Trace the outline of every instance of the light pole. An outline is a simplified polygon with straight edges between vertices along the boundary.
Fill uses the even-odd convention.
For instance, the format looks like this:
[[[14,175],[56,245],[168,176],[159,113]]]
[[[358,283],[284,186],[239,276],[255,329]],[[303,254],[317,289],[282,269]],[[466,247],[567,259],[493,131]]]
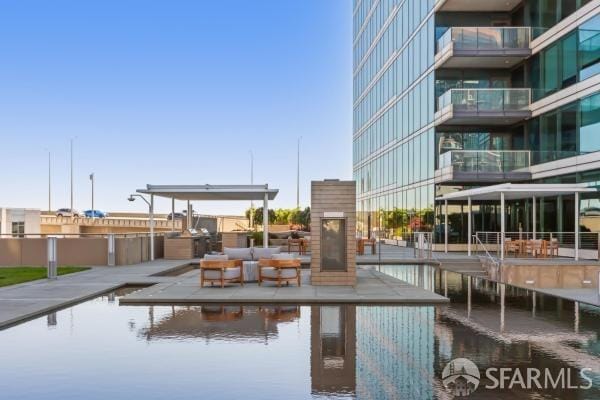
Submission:
[[[73,214],[74,207],[74,203],[73,190],[74,186],[73,173],[73,143],[74,139],[70,137],[70,205],[71,211]]]
[[[300,207],[299,195],[300,187],[299,181],[300,179],[300,146],[302,137],[301,135],[298,139],[297,144],[297,197],[297,209],[301,208]]]
[[[128,201],[132,202],[135,201],[136,196],[140,198],[149,206],[150,230],[150,260],[153,261],[154,259],[154,213],[153,211],[154,197],[152,194],[149,202],[146,198],[140,194],[130,194]]]
[[[50,214],[51,210],[51,153],[52,152],[48,151],[48,211]]]
[[[250,175],[251,185],[253,185],[253,171],[254,159],[252,150],[250,150],[250,164],[251,162],[250,169]],[[253,200],[251,200],[250,214],[250,218],[249,225],[252,230],[253,227],[254,209],[253,204]]]
[[[96,214],[94,206],[94,181],[95,177],[93,172],[89,176],[91,183],[91,201],[92,217],[93,219],[96,215]]]

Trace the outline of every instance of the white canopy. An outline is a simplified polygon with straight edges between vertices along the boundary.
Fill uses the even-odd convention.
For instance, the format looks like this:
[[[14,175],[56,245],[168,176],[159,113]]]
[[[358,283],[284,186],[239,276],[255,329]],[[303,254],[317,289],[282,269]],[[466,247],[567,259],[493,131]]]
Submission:
[[[138,189],[137,192],[147,194],[179,200],[214,200],[218,201],[235,200],[244,200],[248,201],[257,200],[264,200],[266,194],[269,200],[273,200],[278,193],[278,189],[269,189],[267,185],[164,185],[152,185],[148,184],[145,189]]]
[[[187,227],[191,226],[192,220],[192,209],[190,205],[190,201],[200,200],[209,201],[246,201],[263,200],[263,246],[268,248],[268,201],[274,199],[278,193],[278,189],[269,189],[267,184],[263,185],[155,185],[147,184],[145,189],[139,189],[135,192],[142,194],[146,194],[150,196],[149,208],[150,228],[150,236],[151,260],[154,260],[154,196],[169,198],[172,200],[173,229],[174,231],[174,220],[175,200],[184,200],[188,202],[187,223]]]
[[[436,200],[467,200],[471,197],[471,200],[500,200],[503,192],[505,200],[527,199],[534,197],[552,197],[560,195],[573,195],[574,193],[591,192],[596,192],[596,188],[587,187],[581,184],[519,184],[506,183],[495,185],[482,187],[455,192],[446,194],[437,198]]]
[[[597,192],[597,189],[580,184],[519,184],[505,183],[495,185],[465,190],[446,194],[437,198],[438,201],[444,201],[444,230],[445,252],[448,252],[448,200],[466,200],[468,203],[468,239],[467,244],[469,257],[471,255],[472,233],[472,200],[486,201],[500,201],[501,231],[501,239],[500,248],[501,260],[504,260],[505,226],[505,200],[532,199],[533,210],[532,214],[533,224],[533,237],[536,238],[536,198],[541,197],[550,197],[562,195],[575,195],[574,217],[575,221],[574,227],[575,239],[575,260],[579,260],[579,197],[580,193],[591,192]]]

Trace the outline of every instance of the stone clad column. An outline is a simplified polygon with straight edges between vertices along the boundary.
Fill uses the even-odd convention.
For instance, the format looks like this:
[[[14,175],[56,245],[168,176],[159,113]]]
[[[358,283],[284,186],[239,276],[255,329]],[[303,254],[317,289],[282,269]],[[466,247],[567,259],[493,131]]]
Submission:
[[[354,286],[356,282],[356,183],[352,181],[327,180],[323,181],[312,181],[311,186],[311,285],[339,285]]]

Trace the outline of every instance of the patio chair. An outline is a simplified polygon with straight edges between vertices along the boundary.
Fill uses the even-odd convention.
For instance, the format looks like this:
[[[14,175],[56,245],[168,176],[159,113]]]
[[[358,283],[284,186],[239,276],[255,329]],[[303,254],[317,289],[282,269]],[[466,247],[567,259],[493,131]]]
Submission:
[[[558,238],[551,238],[547,246],[548,255],[551,257],[555,257],[554,256],[558,257],[559,243]]]
[[[522,249],[522,244],[520,240],[513,240],[510,238],[505,238],[505,245],[504,243],[506,255],[507,254],[508,256],[512,251],[515,255],[515,257],[521,253]]]
[[[265,281],[271,281],[276,282],[279,288],[284,281],[289,286],[290,281],[296,281],[297,285],[301,287],[301,263],[300,259],[292,258],[288,255],[279,254],[281,255],[274,255],[272,259],[260,258],[258,266],[259,278],[258,282],[259,286]]]
[[[200,282],[202,287],[204,287],[205,282],[210,282],[212,287],[216,281],[220,286],[222,288],[224,288],[226,283],[240,283],[243,287],[244,283],[244,277],[242,260],[228,260],[228,257],[224,255],[218,256],[213,255],[209,257],[207,256],[200,261],[201,278]]]
[[[542,246],[543,248],[542,240],[538,239],[534,239],[536,240],[528,240],[526,243],[526,252],[531,254],[533,257],[537,257],[537,256],[542,254]]]

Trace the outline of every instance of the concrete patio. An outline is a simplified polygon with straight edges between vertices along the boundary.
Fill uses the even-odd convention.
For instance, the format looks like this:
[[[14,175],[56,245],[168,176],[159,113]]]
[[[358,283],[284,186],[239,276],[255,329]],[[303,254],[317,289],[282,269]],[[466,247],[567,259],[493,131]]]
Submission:
[[[368,303],[385,304],[444,303],[449,302],[447,298],[409,284],[377,271],[358,268],[357,272],[358,276],[358,282],[356,286],[310,286],[310,271],[302,270],[302,286],[298,287],[294,285],[278,287],[271,283],[264,283],[262,287],[254,283],[246,283],[243,287],[237,284],[231,285],[224,288],[207,286],[202,289],[199,285],[199,271],[195,270],[187,272],[169,281],[149,287],[126,296],[120,300],[120,304],[147,304],[166,303],[170,304],[197,303],[291,303],[313,304],[336,303],[364,304]]]

